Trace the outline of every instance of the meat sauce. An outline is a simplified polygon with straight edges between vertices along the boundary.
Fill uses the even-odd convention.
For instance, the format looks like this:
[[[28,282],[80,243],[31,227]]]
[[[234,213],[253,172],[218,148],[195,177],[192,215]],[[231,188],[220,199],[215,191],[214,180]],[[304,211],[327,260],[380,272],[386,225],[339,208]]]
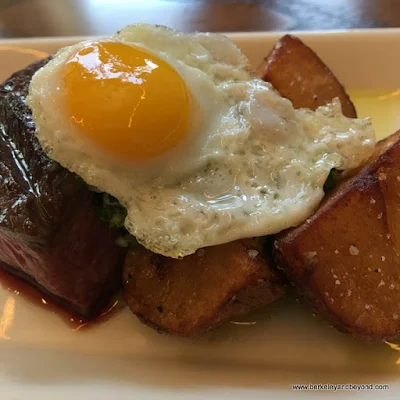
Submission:
[[[124,303],[118,294],[113,297],[107,305],[99,312],[97,316],[90,320],[84,319],[64,306],[56,299],[50,295],[42,292],[22,278],[16,276],[9,272],[2,266],[0,269],[0,287],[17,296],[21,296],[28,302],[60,317],[71,330],[78,331],[86,330],[96,325],[103,323],[111,318],[124,308]]]

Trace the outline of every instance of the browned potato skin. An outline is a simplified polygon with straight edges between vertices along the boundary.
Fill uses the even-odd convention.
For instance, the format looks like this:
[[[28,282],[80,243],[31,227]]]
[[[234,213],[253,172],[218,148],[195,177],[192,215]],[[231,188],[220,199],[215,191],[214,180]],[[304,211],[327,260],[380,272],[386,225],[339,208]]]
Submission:
[[[350,333],[354,336],[369,341],[378,341],[392,339],[400,335],[400,142],[400,131],[379,143],[376,152],[369,162],[357,175],[340,184],[311,218],[298,227],[281,233],[274,244],[274,254],[277,264],[285,273],[301,299],[312,305],[314,312],[327,318],[338,329]]]
[[[245,240],[201,249],[195,254],[180,260],[172,259],[155,254],[143,248],[130,251],[126,260],[123,279],[125,300],[142,322],[162,332],[186,337],[195,336],[218,326],[225,321],[266,305],[282,295],[285,290],[282,279],[273,267],[271,260],[263,255],[256,240]],[[250,257],[249,252],[252,248],[260,252],[255,258]]]
[[[336,176],[335,183],[339,183],[348,179],[354,176],[360,172],[365,166],[370,164],[374,161],[391,146],[395,144],[400,138],[400,130],[386,138],[376,143],[376,145],[373,153],[369,160],[369,162],[364,165],[352,170],[344,171],[340,171]]]
[[[279,93],[290,100],[295,108],[308,108],[314,110],[320,106],[326,105],[331,102],[333,98],[339,97],[344,115],[353,118],[357,117],[356,110],[345,90],[336,77],[317,55],[314,51],[307,46],[297,37],[290,35],[284,35],[277,43],[269,55],[265,58],[264,63],[258,68],[258,75],[264,80],[270,82]]]

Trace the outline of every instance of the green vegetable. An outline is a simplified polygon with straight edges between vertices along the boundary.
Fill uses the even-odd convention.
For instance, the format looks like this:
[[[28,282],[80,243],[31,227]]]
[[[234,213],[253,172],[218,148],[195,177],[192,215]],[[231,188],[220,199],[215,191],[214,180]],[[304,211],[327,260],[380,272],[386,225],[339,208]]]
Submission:
[[[133,248],[139,246],[139,245],[134,236],[128,233],[124,226],[125,219],[127,215],[127,210],[119,202],[116,198],[106,193],[101,192],[96,188],[88,186],[89,190],[93,193],[94,204],[96,213],[100,219],[107,223],[114,228],[120,229],[120,235],[116,241],[117,245],[123,247],[128,247]],[[78,182],[86,186],[87,186],[83,179],[77,175],[75,175]]]
[[[135,238],[135,237],[130,234],[126,231],[124,231],[126,232],[122,235],[118,237],[116,242],[118,246],[123,247],[135,248],[139,247],[139,244]]]
[[[270,254],[272,250],[273,239],[272,236],[262,236],[257,238],[258,243],[259,243],[262,250],[265,254]]]
[[[135,248],[139,245],[134,236],[128,233],[124,226],[125,219],[127,215],[127,210],[121,205],[117,199],[110,195],[106,193],[98,193],[94,192],[94,196],[95,206],[96,212],[100,219],[107,223],[112,227],[120,229],[121,233],[116,242],[118,246],[123,247]]]
[[[323,189],[325,193],[326,194],[336,186],[336,180],[337,170],[332,168],[327,178],[323,187]]]
[[[110,226],[118,228],[124,228],[124,223],[127,213],[126,209],[112,196],[106,193],[95,193],[94,196],[97,215],[104,221],[110,224]]]

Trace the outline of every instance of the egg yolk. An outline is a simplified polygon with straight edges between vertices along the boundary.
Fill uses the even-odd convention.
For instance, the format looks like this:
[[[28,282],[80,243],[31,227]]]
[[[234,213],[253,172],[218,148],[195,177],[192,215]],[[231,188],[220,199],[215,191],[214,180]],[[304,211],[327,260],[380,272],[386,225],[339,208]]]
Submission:
[[[183,79],[175,69],[161,58],[143,49],[120,42],[101,41],[90,43],[72,56],[64,66],[62,89],[71,124],[79,133],[96,145],[98,149],[109,154],[118,160],[131,162],[144,161],[163,154],[181,142],[188,133],[191,114],[191,96]]]

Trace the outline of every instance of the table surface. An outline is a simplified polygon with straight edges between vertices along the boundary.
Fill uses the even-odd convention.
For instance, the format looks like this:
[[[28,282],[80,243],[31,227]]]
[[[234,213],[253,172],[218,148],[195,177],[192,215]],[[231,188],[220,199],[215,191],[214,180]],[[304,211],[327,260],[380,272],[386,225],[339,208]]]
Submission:
[[[400,0],[267,0],[239,1],[179,0],[0,0],[0,37],[7,38],[23,37],[110,34],[126,24],[137,22],[145,22],[163,24],[185,31],[222,31],[226,32],[239,31],[323,30],[338,29],[390,27],[400,27]]]

